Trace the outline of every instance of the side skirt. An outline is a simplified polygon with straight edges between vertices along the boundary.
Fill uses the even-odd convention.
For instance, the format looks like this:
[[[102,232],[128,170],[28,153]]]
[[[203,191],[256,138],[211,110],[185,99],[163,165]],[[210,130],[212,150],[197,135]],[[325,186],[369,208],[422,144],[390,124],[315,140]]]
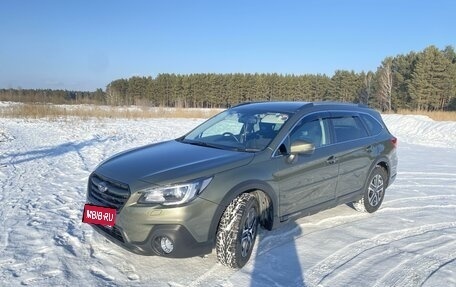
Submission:
[[[363,193],[363,189],[356,191],[334,199],[313,206],[296,212],[279,217],[280,223],[284,223],[290,220],[297,219],[303,217],[312,215],[324,210],[333,208],[339,205],[352,202],[357,201],[362,198]]]

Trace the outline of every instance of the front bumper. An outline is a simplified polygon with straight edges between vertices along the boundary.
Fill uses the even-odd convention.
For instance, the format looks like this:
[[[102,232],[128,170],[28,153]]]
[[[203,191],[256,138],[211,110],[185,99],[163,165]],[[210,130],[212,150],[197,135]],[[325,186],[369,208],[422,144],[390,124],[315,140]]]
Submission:
[[[218,207],[215,203],[199,198],[197,198],[188,204],[183,206],[169,207],[162,207],[158,205],[152,206],[137,204],[137,198],[130,198],[130,203],[125,204],[117,215],[116,220],[116,225],[113,227],[108,227],[97,225],[92,225],[95,230],[116,244],[134,253],[144,255],[159,255],[169,257],[189,257],[211,253],[214,246],[215,236],[211,231],[212,219]],[[160,245],[160,240],[164,235],[171,240],[173,244],[173,251],[169,253],[165,253]]]
[[[111,228],[98,225],[90,225],[98,232],[114,243],[123,248],[136,254],[143,255],[157,255],[175,258],[183,258],[196,256],[211,253],[214,245],[214,241],[210,240],[206,242],[198,242],[184,226],[180,225],[154,225],[146,239],[141,242],[128,242],[126,238],[128,238],[120,226],[115,226]],[[172,252],[167,254],[160,247],[160,238],[164,236],[168,237],[173,242],[174,248]]]

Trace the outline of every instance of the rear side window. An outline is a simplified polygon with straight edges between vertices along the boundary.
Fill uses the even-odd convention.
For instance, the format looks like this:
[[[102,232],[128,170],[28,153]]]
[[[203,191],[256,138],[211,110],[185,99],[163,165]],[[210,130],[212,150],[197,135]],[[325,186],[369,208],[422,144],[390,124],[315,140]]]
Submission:
[[[338,117],[332,118],[332,121],[334,128],[336,138],[336,142],[342,142],[354,140],[369,136],[368,135],[367,132],[362,124],[361,120],[356,116],[345,116],[343,117]]]
[[[366,125],[366,126],[368,129],[370,135],[378,135],[383,129],[382,125],[375,119],[371,116],[366,114],[361,114],[361,117]]]

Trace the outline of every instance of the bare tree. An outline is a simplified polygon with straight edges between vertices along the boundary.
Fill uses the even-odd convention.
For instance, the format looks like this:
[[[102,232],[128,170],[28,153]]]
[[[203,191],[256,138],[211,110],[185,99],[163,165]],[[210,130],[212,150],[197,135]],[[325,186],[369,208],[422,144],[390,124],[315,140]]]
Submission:
[[[379,84],[378,99],[381,107],[383,111],[387,111],[390,112],[392,107],[391,102],[393,82],[392,69],[392,58],[387,58],[382,62],[382,66],[379,69]]]
[[[373,85],[373,73],[369,71],[369,72],[365,74],[363,72],[361,75],[363,81],[363,85],[359,95],[358,98],[359,103],[361,103],[367,105],[369,104],[370,96],[372,95]]]

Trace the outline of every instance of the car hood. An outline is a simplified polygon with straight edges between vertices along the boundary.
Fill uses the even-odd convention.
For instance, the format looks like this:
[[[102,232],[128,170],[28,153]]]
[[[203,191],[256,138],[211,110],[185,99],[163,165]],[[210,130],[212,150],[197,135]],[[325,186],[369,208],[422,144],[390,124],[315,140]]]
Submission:
[[[104,162],[96,169],[96,173],[111,179],[131,185],[136,185],[138,180],[152,184],[162,184],[185,181],[205,176],[210,176],[222,171],[244,165],[250,162],[255,155],[250,153],[225,150],[182,143],[174,140],[145,146],[126,151],[113,156]]]

